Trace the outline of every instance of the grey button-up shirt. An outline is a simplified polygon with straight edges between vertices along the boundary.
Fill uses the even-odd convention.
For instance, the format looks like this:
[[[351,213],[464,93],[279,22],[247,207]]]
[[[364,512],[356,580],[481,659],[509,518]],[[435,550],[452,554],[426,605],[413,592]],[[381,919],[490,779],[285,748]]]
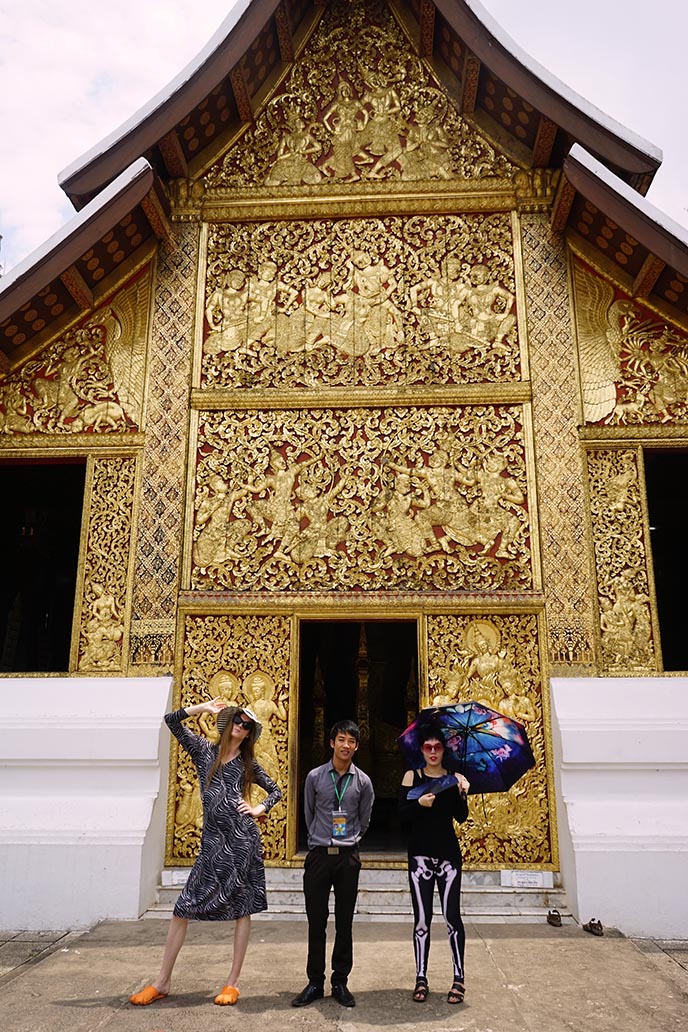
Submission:
[[[306,778],[304,794],[306,824],[308,831],[308,847],[339,845],[351,846],[357,844],[365,833],[369,825],[374,798],[373,786],[369,777],[352,763],[345,775],[338,775],[331,761],[310,771]],[[332,837],[332,813],[340,808],[335,791],[335,783],[340,794],[347,783],[349,773],[351,777],[341,801],[341,808],[347,813],[347,837]],[[333,784],[332,773],[335,779]]]

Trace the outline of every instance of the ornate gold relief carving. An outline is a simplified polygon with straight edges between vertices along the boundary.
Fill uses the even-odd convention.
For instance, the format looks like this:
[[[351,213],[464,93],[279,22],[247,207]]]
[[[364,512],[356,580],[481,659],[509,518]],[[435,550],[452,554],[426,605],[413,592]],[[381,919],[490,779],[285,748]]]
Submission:
[[[511,223],[506,213],[486,216],[420,216],[413,218],[321,220],[214,225],[209,236],[201,386],[213,388],[252,388],[473,383],[514,381],[520,376]]]
[[[549,739],[549,713],[543,693],[539,654],[538,620],[535,615],[475,617],[431,614],[427,619],[429,692],[434,704],[448,704],[457,700],[480,700],[506,714],[512,715],[526,726],[536,764],[508,793],[484,795],[483,802],[473,799],[469,821],[462,826],[462,846],[465,863],[474,866],[551,866],[557,862],[556,843],[552,841],[552,828],[556,827]]]
[[[588,468],[590,483],[590,504],[596,565],[602,666],[606,674],[655,672],[657,668],[653,637],[643,515],[638,468],[638,453],[631,450],[602,450],[588,452]]]
[[[256,757],[284,791],[283,799],[260,825],[266,859],[274,862],[287,860],[287,829],[288,767],[287,760],[291,623],[287,616],[207,616],[185,615],[183,627],[184,639],[181,688],[175,695],[175,706],[188,706],[216,694],[253,708],[263,723],[263,733],[257,744]],[[172,741],[171,782],[166,863],[192,864],[198,849],[202,819],[195,769],[188,755]],[[216,729],[207,724],[196,728],[213,739]]]
[[[188,401],[191,365],[191,347],[199,234],[196,226],[177,225],[174,229],[171,241],[160,246],[151,342],[150,374],[146,402],[146,432],[142,463],[142,483],[138,521],[131,649],[132,663],[139,667],[169,665],[174,654],[174,620],[176,613],[181,539],[183,535],[183,504],[187,455]]]
[[[521,407],[480,405],[450,408],[337,410],[272,412],[202,413],[198,435],[191,588],[208,590],[355,589],[367,588],[521,590],[532,587],[524,439]]]
[[[384,2],[340,1],[331,4],[315,34],[287,76],[282,91],[269,102],[252,128],[206,176],[211,187],[295,184],[316,185],[330,181],[437,180],[510,176],[516,169],[460,117],[446,93],[413,52]]]
[[[609,425],[688,423],[688,336],[653,317],[649,311],[640,307],[606,280],[586,267],[579,260],[574,260],[575,307],[585,422]]]
[[[538,500],[544,584],[547,602],[550,660],[557,672],[570,675],[572,666],[581,672],[592,672],[595,625],[590,550],[587,528],[584,488],[586,473],[578,433],[579,411],[565,249],[561,239],[552,234],[545,215],[531,214],[521,218],[528,330],[539,496]]]
[[[78,671],[120,671],[124,669],[123,645],[126,625],[127,589],[135,480],[136,460],[132,456],[94,460],[91,486],[78,652]]]
[[[145,369],[147,318],[151,276],[148,268],[114,296],[110,302],[78,327],[69,331],[0,384],[0,447],[15,446],[20,435],[39,434],[99,434],[138,430],[140,426]]]

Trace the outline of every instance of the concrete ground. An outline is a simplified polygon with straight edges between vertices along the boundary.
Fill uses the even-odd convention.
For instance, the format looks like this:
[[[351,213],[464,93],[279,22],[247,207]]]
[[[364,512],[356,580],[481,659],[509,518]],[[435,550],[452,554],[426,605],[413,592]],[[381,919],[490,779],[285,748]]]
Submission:
[[[688,1032],[688,942],[631,941],[608,929],[604,937],[594,937],[570,923],[558,929],[542,924],[467,924],[467,993],[464,1005],[452,1007],[445,1001],[452,974],[443,920],[435,918],[429,974],[431,993],[425,1005],[410,1000],[414,971],[409,927],[403,923],[357,922],[355,926],[355,966],[349,984],[357,999],[356,1009],[345,1009],[328,997],[300,1011],[289,1006],[292,998],[304,985],[306,925],[301,921],[255,921],[241,984],[242,995],[236,1007],[217,1008],[212,1001],[228,973],[233,925],[193,923],[176,968],[173,992],[167,999],[144,1009],[129,1006],[127,996],[149,982],[156,974],[167,929],[167,921],[104,922],[85,934],[0,932],[0,1029],[4,1032],[210,1032],[221,1030],[287,1029],[296,1032],[353,1032],[376,1028],[410,1030],[419,1025],[426,1032],[636,1032]]]

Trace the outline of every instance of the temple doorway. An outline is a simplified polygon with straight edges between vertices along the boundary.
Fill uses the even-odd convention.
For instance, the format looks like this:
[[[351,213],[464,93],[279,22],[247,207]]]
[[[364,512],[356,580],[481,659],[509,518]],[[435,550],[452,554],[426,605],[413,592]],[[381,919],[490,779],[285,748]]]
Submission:
[[[66,672],[69,668],[86,468],[85,459],[47,463],[3,463],[0,467],[0,494],[4,501],[0,514],[0,535],[4,546],[2,579],[0,585],[0,669],[3,673]]]
[[[418,629],[416,620],[396,621],[305,621],[301,623],[300,646],[299,739],[299,851],[307,848],[303,808],[303,787],[307,771],[329,759],[329,730],[336,721],[354,719],[361,729],[361,743],[354,762],[372,778],[376,797],[370,828],[361,845],[361,851],[370,854],[401,854],[405,849],[397,814],[397,797],[404,766],[395,740],[415,715],[418,707]]]

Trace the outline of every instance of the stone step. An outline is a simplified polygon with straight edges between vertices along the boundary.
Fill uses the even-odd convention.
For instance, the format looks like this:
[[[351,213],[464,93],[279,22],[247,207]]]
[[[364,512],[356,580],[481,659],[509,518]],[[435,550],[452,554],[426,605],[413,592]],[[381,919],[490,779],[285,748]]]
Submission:
[[[565,923],[573,921],[568,909],[565,892],[560,885],[558,876],[548,872],[477,872],[465,871],[462,883],[462,912],[467,919],[492,921],[545,920],[548,909],[558,909]],[[364,869],[361,873],[356,913],[360,920],[406,920],[410,918],[411,908],[406,871],[400,868],[390,869]],[[263,917],[278,919],[305,918],[302,888],[302,868],[267,868],[266,875],[270,909]],[[157,901],[146,913],[145,917],[166,917],[170,915],[178,895],[188,876],[188,867],[163,870]],[[532,880],[544,883],[535,886],[507,883],[514,881]]]

